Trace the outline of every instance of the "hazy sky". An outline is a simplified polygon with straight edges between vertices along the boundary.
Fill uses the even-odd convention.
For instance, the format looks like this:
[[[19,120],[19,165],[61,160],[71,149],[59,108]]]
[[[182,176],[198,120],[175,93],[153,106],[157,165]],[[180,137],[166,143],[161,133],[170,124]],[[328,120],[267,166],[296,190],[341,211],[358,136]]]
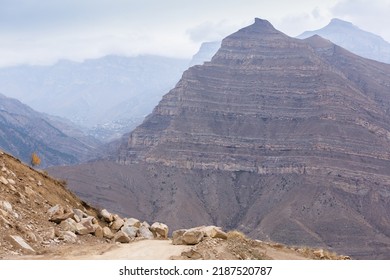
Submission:
[[[295,36],[307,30],[313,30],[323,27],[334,17],[350,21],[362,29],[375,33],[390,41],[390,0],[384,0],[260,0],[98,0],[0,0],[0,66],[24,63],[35,64],[49,64],[61,59],[68,59],[80,61],[87,58],[94,58],[110,54],[132,55],[145,54],[152,54],[179,57],[191,57],[197,50],[203,41],[219,40],[242,27],[251,24],[255,17],[267,19],[278,29],[291,36]]]

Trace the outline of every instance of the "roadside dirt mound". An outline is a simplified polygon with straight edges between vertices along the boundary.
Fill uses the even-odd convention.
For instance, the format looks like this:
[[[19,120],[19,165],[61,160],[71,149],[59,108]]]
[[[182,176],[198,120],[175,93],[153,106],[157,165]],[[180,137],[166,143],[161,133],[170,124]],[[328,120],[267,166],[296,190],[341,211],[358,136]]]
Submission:
[[[47,176],[45,172],[36,170],[22,163],[17,159],[1,151],[0,152],[0,258],[9,258],[13,256],[29,254],[43,254],[53,247],[57,247],[67,243],[59,238],[59,227],[54,223],[49,221],[48,210],[55,205],[60,205],[65,209],[80,209],[89,215],[97,217],[97,211],[78,198],[65,187],[64,183]],[[104,242],[104,240],[99,240],[90,236],[85,236],[77,239],[77,244],[82,244],[86,242]]]
[[[321,249],[288,247],[281,244],[264,242],[257,240],[252,240],[242,237],[233,237],[226,240],[222,239],[209,238],[190,248],[183,252],[180,256],[174,257],[171,259],[186,260],[191,259],[195,260],[199,259],[204,260],[307,260],[312,259],[341,260],[350,259],[349,257],[343,256]]]

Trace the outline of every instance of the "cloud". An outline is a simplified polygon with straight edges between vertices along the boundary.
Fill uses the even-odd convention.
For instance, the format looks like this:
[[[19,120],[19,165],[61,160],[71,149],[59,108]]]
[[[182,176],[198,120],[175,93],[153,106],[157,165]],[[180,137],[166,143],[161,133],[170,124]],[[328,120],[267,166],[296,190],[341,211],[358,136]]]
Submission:
[[[230,24],[225,20],[215,23],[208,21],[200,24],[187,30],[186,32],[189,36],[192,41],[197,43],[201,42],[222,40],[222,39],[239,28],[239,26]]]
[[[387,13],[390,8],[387,0],[373,0],[369,1],[357,0],[303,0],[299,1],[281,0],[270,1],[266,0],[185,0],[81,0],[0,0],[0,66],[22,63],[39,64],[50,63],[62,58],[78,60],[112,54],[136,55],[141,54],[154,54],[181,57],[189,57],[195,53],[200,42],[218,40],[253,22],[254,17],[266,18],[278,29],[291,36],[295,36],[304,31],[321,28],[329,22],[332,17],[338,17],[351,21],[363,29],[385,36],[386,30],[385,26],[390,26]]]
[[[386,40],[390,42],[390,32],[388,28],[390,25],[389,10],[390,12],[390,2],[387,0],[345,0],[341,1],[333,7],[332,12],[334,16],[351,22],[356,25],[365,30],[376,34],[382,36]]]

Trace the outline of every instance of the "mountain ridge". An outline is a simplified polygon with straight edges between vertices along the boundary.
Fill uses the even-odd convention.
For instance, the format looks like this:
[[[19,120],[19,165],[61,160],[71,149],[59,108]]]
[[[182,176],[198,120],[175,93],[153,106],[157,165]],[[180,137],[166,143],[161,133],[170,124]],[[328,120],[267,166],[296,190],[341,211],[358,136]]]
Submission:
[[[154,56],[148,56],[128,57],[111,55],[96,59],[91,59],[80,62],[62,60],[53,65],[43,66],[22,65],[0,69],[0,92],[5,92],[8,96],[16,98],[38,111],[68,119],[85,129],[88,133],[94,137],[107,142],[134,128],[153,108],[160,98],[162,94],[174,86],[181,74],[188,66],[188,60]]]
[[[0,147],[5,150],[16,155],[26,163],[30,162],[32,153],[36,152],[42,161],[40,166],[45,167],[53,165],[75,164],[89,159],[95,155],[95,151],[100,144],[100,142],[86,135],[75,126],[58,119],[38,112],[29,107],[18,100],[13,98],[8,98],[0,93],[0,122],[1,126],[0,133]]]
[[[319,35],[352,52],[363,57],[386,63],[390,63],[390,44],[381,37],[375,34],[362,30],[352,23],[339,19],[335,18],[330,21],[330,23],[323,28],[313,31],[305,31],[296,38],[304,39],[310,37],[315,34]]]

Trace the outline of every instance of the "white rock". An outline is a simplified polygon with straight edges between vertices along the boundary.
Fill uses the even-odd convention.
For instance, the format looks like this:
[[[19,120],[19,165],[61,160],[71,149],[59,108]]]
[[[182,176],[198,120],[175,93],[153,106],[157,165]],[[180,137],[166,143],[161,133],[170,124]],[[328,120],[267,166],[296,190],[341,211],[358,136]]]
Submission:
[[[141,226],[141,222],[137,219],[133,218],[129,218],[125,220],[124,226],[132,226],[138,228]]]
[[[6,179],[2,176],[0,176],[0,183],[5,184],[3,185],[7,185],[8,184],[8,180]]]
[[[76,221],[70,218],[69,218],[60,223],[60,227],[65,231],[70,231],[75,233],[77,230],[78,229]]]
[[[66,231],[62,233],[62,238],[65,242],[70,243],[76,243],[78,239],[76,234],[70,231]]]
[[[150,228],[151,232],[153,233],[155,237],[168,238],[168,232],[169,230],[167,225],[166,225],[162,223],[156,222],[152,224]]]
[[[138,228],[133,226],[123,226],[121,229],[121,231],[127,234],[130,238],[134,238],[136,237],[138,232]]]
[[[79,209],[73,209],[73,211],[77,217],[78,216],[80,219],[87,218],[88,216],[86,213]]]
[[[114,219],[112,214],[110,213],[105,209],[101,210],[101,213],[100,213],[103,219],[107,222],[112,222]]]
[[[64,208],[60,205],[58,204],[50,208],[47,212],[50,216],[59,215],[65,214],[64,213]]]
[[[140,237],[148,239],[153,239],[154,237],[153,233],[150,231],[149,227],[147,227],[143,225],[141,225],[141,226],[138,230],[137,236]]]
[[[7,201],[0,201],[0,206],[1,208],[9,213],[12,213],[13,211],[12,205]]]
[[[32,254],[36,252],[35,251],[22,237],[15,235],[9,235],[7,239],[14,247],[23,251],[23,252]]]
[[[12,179],[8,179],[8,181],[11,185],[15,185],[17,183]]]

